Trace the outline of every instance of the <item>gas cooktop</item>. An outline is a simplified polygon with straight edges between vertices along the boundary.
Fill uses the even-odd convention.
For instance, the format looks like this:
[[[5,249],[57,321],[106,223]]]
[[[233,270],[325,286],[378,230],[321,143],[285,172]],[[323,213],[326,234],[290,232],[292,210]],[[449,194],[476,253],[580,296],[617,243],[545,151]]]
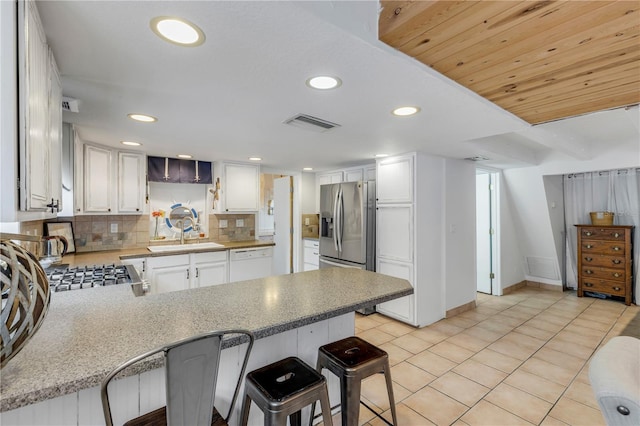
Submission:
[[[70,268],[68,264],[61,264],[57,265],[52,265],[45,270],[50,286],[52,292],[91,288],[99,286],[104,286],[122,284],[130,284],[141,281],[140,280],[136,271],[131,265],[97,265],[77,267]]]

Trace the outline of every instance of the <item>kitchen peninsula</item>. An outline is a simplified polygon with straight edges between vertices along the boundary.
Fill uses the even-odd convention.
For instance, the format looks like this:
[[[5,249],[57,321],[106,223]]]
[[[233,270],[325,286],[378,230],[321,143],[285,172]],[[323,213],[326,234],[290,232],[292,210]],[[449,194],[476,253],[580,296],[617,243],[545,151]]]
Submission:
[[[122,362],[136,355],[164,344],[213,329],[244,328],[254,332],[257,340],[250,358],[249,370],[287,356],[296,355],[310,363],[314,363],[316,350],[322,344],[354,334],[354,310],[411,294],[413,290],[407,281],[371,272],[345,268],[324,269],[135,298],[129,286],[112,286],[53,294],[49,312],[41,328],[19,354],[2,370],[0,407],[2,424],[89,424],[102,423],[98,384],[108,372]],[[138,375],[123,379],[116,398],[123,407],[115,421],[161,405],[164,397],[162,390],[162,370],[152,364]],[[245,345],[230,340],[223,352],[218,396],[229,395],[230,382]]]

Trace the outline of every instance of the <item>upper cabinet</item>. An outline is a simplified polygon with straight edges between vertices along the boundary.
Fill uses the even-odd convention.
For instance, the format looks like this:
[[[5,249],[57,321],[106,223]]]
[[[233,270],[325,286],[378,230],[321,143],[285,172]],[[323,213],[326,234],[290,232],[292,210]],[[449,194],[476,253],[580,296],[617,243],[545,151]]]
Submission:
[[[75,214],[142,214],[146,207],[146,175],[145,171],[146,159],[145,155],[137,152],[121,151],[107,147],[83,142],[76,138],[75,194]]]
[[[413,182],[414,178],[413,169],[413,157],[409,155],[393,157],[379,161],[377,167],[377,204],[388,203],[409,203],[413,202]]]
[[[376,164],[371,164],[371,165],[352,167],[344,169],[318,173],[316,176],[316,211],[319,211],[320,186],[322,185],[345,182],[352,182],[374,180],[376,179]]]
[[[215,204],[215,212],[228,212],[258,211],[260,206],[260,169],[259,165],[252,164],[225,162],[215,162],[214,167],[216,182],[214,193],[214,198],[217,193],[217,200]],[[219,189],[217,182],[220,178],[220,182]]]
[[[148,165],[148,177],[150,182],[181,183],[208,184],[212,183],[212,162],[193,160],[187,160],[170,158],[149,156],[147,161]]]
[[[54,214],[60,209],[61,181],[60,169],[61,165],[62,111],[62,91],[57,68],[53,56],[48,47],[35,2],[31,1],[19,1],[18,6],[18,65],[19,127],[18,131],[19,147],[19,209],[25,211],[47,211]]]

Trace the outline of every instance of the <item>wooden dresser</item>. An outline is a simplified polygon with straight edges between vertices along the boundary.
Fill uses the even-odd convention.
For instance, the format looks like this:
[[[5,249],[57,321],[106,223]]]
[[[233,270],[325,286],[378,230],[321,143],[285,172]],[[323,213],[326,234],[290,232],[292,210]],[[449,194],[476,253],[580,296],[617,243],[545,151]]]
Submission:
[[[610,226],[577,225],[577,245],[578,297],[582,297],[585,291],[589,291],[616,296],[623,297],[626,305],[630,305],[632,298],[632,238],[633,226]]]

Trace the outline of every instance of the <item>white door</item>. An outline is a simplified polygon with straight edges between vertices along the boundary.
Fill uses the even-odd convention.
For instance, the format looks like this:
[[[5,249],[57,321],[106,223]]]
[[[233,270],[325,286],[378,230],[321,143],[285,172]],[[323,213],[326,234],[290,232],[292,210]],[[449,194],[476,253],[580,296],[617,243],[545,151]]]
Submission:
[[[293,200],[293,178],[289,176],[281,178],[274,179],[274,241],[275,243],[273,261],[273,271],[274,275],[288,274],[293,272],[293,260],[292,256],[293,236],[293,224],[292,220]]]
[[[477,291],[483,293],[492,294],[492,283],[493,279],[492,260],[492,238],[491,183],[491,174],[488,173],[476,174],[476,235],[477,247],[476,251],[477,265]]]

